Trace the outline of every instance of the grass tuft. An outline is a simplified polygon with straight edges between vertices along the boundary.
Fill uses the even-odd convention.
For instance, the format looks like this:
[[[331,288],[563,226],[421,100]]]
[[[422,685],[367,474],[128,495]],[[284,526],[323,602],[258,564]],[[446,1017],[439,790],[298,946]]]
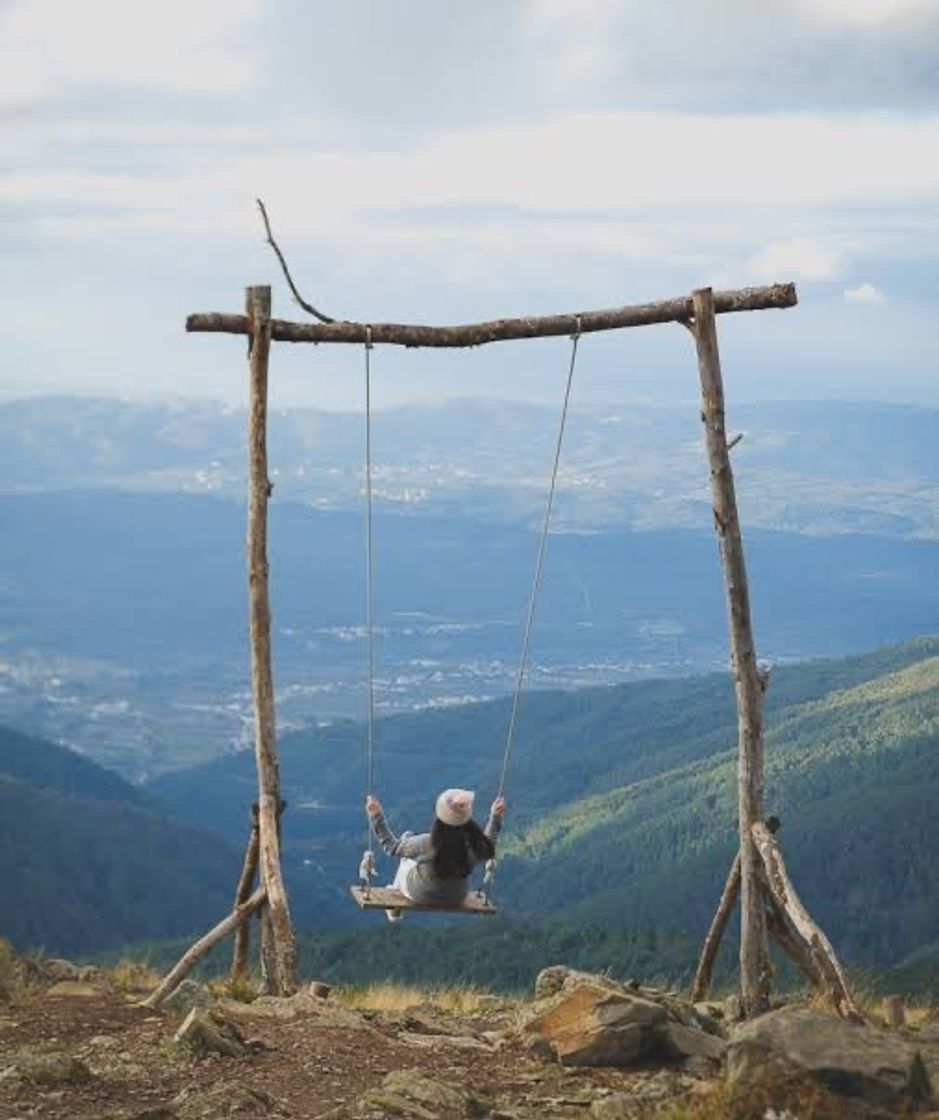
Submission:
[[[365,986],[341,986],[334,989],[330,998],[345,1006],[363,1010],[399,1012],[422,1007],[431,1007],[437,1010],[460,1013],[471,1013],[490,1009],[493,998],[491,994],[472,986],[452,986],[425,988],[388,982],[383,982]]]

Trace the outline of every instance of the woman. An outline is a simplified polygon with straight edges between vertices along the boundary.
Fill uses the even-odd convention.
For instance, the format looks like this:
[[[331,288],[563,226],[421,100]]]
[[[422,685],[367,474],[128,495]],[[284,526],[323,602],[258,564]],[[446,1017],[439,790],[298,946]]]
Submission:
[[[392,886],[414,902],[459,907],[468,893],[468,879],[476,865],[495,857],[495,841],[501,831],[505,808],[504,798],[500,796],[492,803],[488,822],[483,830],[472,818],[474,792],[448,788],[436,800],[434,821],[429,832],[417,835],[405,831],[399,839],[390,830],[379,801],[371,796],[367,797],[365,807],[374,833],[385,853],[401,860]],[[391,921],[401,918],[400,910],[390,910],[385,912]]]

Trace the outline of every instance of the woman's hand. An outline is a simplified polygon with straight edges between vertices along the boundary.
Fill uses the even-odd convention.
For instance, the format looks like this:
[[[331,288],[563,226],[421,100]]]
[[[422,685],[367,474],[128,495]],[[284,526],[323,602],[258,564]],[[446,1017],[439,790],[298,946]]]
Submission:
[[[503,817],[505,812],[505,801],[504,797],[500,795],[492,803],[490,811],[491,815],[495,817]]]
[[[365,810],[369,816],[376,816],[382,813],[382,807],[380,801],[371,795],[367,795],[365,803]]]

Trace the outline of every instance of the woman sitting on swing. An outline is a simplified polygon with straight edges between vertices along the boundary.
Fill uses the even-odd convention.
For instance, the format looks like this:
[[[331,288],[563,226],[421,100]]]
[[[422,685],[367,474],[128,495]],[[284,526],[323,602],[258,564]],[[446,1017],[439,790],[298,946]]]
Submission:
[[[430,832],[417,835],[407,831],[398,839],[390,830],[379,801],[371,796],[367,797],[365,807],[374,833],[385,854],[400,860],[392,886],[416,903],[460,907],[469,892],[468,879],[477,864],[495,858],[495,841],[501,831],[505,809],[504,797],[500,796],[493,801],[487,825],[482,829],[472,818],[474,792],[448,788],[437,797],[435,808],[435,817]],[[399,910],[387,910],[388,919],[396,920],[402,916]]]

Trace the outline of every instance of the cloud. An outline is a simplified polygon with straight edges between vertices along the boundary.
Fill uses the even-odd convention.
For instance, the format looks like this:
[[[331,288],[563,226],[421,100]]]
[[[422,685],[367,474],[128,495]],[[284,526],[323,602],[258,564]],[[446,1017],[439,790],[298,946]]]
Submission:
[[[236,37],[260,11],[260,0],[160,0],[160,4],[128,2],[124,0],[88,0],[64,4],[56,0],[15,0],[0,12],[0,41],[3,45],[3,62],[0,68],[0,104],[27,103],[52,97],[86,86],[104,88],[141,86],[159,89],[220,92],[242,89],[251,83],[254,67],[249,51]]]
[[[844,303],[881,306],[887,302],[887,298],[883,292],[870,283],[863,283],[854,288],[849,288],[844,291]]]
[[[875,27],[887,24],[907,21],[913,16],[929,16],[935,8],[931,0],[795,0],[795,6],[811,19],[824,23],[844,24],[865,27]]]
[[[834,279],[842,269],[841,253],[833,247],[805,237],[769,245],[750,260],[753,275],[760,279],[771,281],[783,277],[812,281],[824,281]]]

